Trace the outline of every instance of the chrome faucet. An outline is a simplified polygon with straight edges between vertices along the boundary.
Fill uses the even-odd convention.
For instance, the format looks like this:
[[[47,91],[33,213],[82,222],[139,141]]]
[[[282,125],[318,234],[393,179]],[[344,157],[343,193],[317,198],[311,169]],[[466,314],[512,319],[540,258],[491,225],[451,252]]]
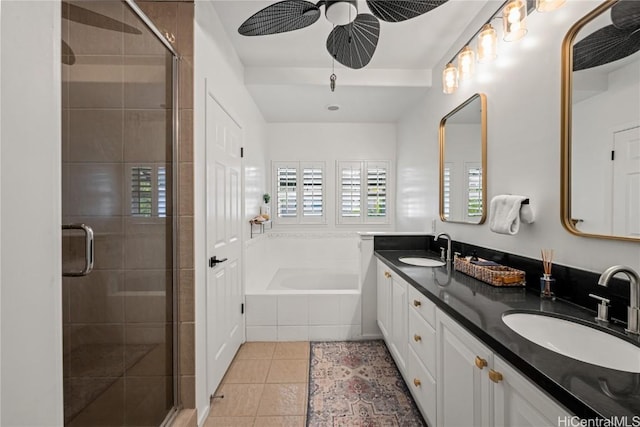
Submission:
[[[597,283],[602,286],[607,286],[611,278],[618,273],[624,273],[628,276],[630,283],[630,305],[628,308],[628,318],[626,331],[633,334],[640,334],[640,277],[636,271],[629,267],[620,265],[616,265],[608,268],[602,273]]]
[[[446,263],[451,262],[452,250],[452,240],[449,234],[442,232],[444,233],[440,233],[434,237],[434,241],[438,241],[438,239],[442,236],[446,237],[448,240],[446,256]]]

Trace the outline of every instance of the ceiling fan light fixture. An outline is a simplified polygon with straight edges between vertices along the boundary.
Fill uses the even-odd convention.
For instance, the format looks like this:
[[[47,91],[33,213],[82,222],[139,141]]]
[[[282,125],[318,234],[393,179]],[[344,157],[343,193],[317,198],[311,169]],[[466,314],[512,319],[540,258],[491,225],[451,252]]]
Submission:
[[[345,25],[351,23],[356,17],[358,13],[357,4],[357,0],[326,0],[325,16],[330,22],[337,26]]]

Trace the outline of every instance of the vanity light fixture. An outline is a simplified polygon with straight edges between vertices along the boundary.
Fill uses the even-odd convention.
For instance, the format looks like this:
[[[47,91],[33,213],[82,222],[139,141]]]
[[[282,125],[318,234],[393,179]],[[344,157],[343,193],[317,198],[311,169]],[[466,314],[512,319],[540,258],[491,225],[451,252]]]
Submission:
[[[482,28],[478,36],[477,47],[477,58],[478,62],[488,62],[494,60],[497,56],[497,33],[490,23],[486,23]]]
[[[536,0],[536,10],[539,12],[546,12],[555,10],[561,8],[565,4],[566,0]]]
[[[504,8],[502,14],[504,35],[503,36],[504,40],[508,42],[516,41],[522,38],[527,32],[526,22],[527,12],[527,0],[511,0]]]
[[[478,57],[477,61],[482,63],[494,60],[497,56],[497,33],[490,21],[496,19],[503,19],[503,40],[508,41],[517,41],[527,33],[526,19],[529,9],[533,10],[533,0],[505,0],[483,25],[448,62],[443,72],[442,78],[443,90],[444,94],[453,94],[458,87],[458,81],[469,80],[475,71],[474,56]],[[562,6],[567,0],[536,0],[535,4],[538,12],[554,10]],[[477,35],[477,55],[470,47],[471,42]],[[453,63],[457,60],[457,68]],[[531,8],[528,7],[531,2]],[[498,16],[501,11],[502,15]]]
[[[456,67],[455,67],[452,62],[448,63],[443,72],[443,92],[446,94],[451,94],[455,92],[458,87],[458,71]]]
[[[475,54],[473,50],[467,45],[462,50],[459,54],[458,57],[459,81],[463,81],[470,80],[474,73],[475,69]]]

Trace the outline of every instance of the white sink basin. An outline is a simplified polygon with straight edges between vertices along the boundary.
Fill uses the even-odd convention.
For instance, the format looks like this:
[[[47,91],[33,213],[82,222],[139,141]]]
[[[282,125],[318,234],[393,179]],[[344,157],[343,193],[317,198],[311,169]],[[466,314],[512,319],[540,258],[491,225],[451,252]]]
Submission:
[[[400,257],[399,260],[401,262],[409,265],[427,267],[438,267],[446,265],[443,261],[435,259],[422,257]]]
[[[603,367],[640,374],[640,347],[602,331],[572,321],[554,317],[532,313],[507,313],[502,316],[503,322],[514,331],[523,337],[537,344],[562,355],[584,362]]]

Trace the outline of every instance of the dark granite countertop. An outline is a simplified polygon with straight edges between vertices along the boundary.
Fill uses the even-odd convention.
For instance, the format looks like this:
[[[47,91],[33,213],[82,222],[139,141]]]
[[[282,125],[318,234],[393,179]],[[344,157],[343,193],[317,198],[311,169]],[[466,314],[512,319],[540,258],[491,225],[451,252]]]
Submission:
[[[421,256],[438,257],[435,253],[424,250],[376,250],[374,255],[433,302],[444,312],[457,321],[502,358],[510,363],[575,415],[585,419],[627,416],[630,423],[633,416],[640,416],[640,374],[609,369],[578,361],[551,351],[523,338],[506,326],[502,320],[502,313],[512,310],[532,311],[573,318],[577,321],[606,331],[640,346],[640,338],[625,335],[622,327],[610,324],[604,327],[596,323],[592,312],[561,300],[543,300],[536,294],[524,288],[500,288],[491,286],[457,271],[444,267],[432,268],[411,266],[400,262],[398,258],[406,256]]]

